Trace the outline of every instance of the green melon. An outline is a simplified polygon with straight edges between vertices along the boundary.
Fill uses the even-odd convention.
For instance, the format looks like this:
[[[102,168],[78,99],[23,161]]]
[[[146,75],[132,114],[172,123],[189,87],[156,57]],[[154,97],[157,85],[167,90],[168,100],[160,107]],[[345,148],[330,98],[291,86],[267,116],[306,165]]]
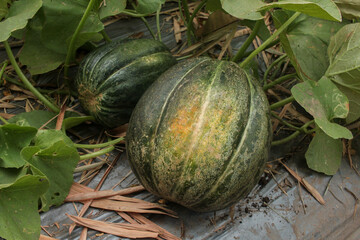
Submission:
[[[264,93],[258,83],[247,73],[233,62],[213,60],[209,58],[197,58],[180,63],[166,71],[145,93],[139,101],[130,120],[126,138],[128,159],[133,170],[138,179],[148,191],[158,196],[180,204],[195,211],[210,211],[222,209],[236,202],[241,198],[247,195],[260,179],[269,153],[271,138],[270,112],[268,102]]]
[[[132,111],[140,97],[145,91],[163,72],[176,63],[176,61],[171,54],[166,46],[158,41],[150,39],[138,39],[134,40],[125,40],[113,42],[102,46],[87,55],[80,64],[75,80],[71,86],[85,111],[94,117],[98,123],[110,128],[115,127],[128,122]]]

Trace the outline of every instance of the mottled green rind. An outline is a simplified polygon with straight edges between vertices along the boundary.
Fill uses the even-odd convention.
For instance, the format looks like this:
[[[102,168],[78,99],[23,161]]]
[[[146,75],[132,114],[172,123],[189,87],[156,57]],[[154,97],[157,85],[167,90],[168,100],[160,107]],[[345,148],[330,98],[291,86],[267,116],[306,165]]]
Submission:
[[[150,39],[138,39],[134,40],[127,40],[117,41],[103,46],[90,53],[82,62],[79,68],[78,73],[72,87],[77,95],[82,106],[86,112],[95,117],[96,121],[106,127],[112,128],[128,122],[132,111],[140,97],[151,84],[166,70],[175,64],[176,60],[172,56],[168,49],[165,45],[158,41]]]
[[[166,71],[145,93],[139,101],[130,120],[126,138],[128,159],[136,176],[146,189],[154,194],[187,207],[196,211],[210,211],[222,209],[236,202],[241,198],[247,195],[259,180],[268,156],[271,138],[271,127],[269,113],[269,107],[266,97],[261,88],[247,73],[235,64],[231,62],[213,60],[209,58],[197,58],[180,63]]]

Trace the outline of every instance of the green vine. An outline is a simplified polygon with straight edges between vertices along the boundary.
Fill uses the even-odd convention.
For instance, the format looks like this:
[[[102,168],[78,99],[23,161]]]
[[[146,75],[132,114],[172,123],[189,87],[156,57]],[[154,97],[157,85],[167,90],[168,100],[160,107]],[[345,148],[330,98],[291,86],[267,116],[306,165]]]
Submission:
[[[90,14],[93,8],[96,1],[97,0],[90,0],[86,9],[74,33],[71,39],[65,61],[64,66],[64,74],[65,80],[68,86],[68,72],[70,63],[75,57],[75,44],[78,36],[85,23],[86,20]]]
[[[116,148],[113,146],[109,146],[111,147],[108,147],[104,149],[91,153],[83,155],[80,156],[80,160],[91,159],[91,158],[95,158],[99,156],[103,155],[110,152],[114,150]]]
[[[99,144],[74,144],[74,147],[79,148],[93,149],[97,148],[101,148],[116,144],[124,140],[124,138],[117,138],[117,139],[103,143]]]
[[[12,52],[8,42],[6,41],[4,41],[4,46],[10,61],[15,71],[23,83],[26,87],[28,89],[41,101],[43,102],[45,106],[46,106],[50,109],[55,112],[59,112],[60,110],[57,106],[52,103],[35,88],[25,76],[18,65]]]
[[[278,57],[275,61],[270,64],[270,65],[266,70],[264,74],[263,81],[264,85],[266,85],[268,76],[271,69],[273,68],[284,60],[287,56],[287,54],[283,54],[282,56]]]
[[[243,58],[246,51],[252,42],[255,38],[260,28],[262,20],[257,20],[255,25],[254,28],[249,36],[241,47],[237,52],[235,56],[231,59],[231,61],[236,62],[242,59]]]
[[[263,90],[265,91],[271,88],[276,85],[280,84],[285,81],[296,77],[298,75],[295,73],[291,73],[293,74],[290,74],[282,76],[275,80],[263,86]]]
[[[274,110],[287,104],[294,101],[296,99],[292,96],[291,96],[287,98],[275,103],[271,105],[270,104],[270,109],[273,110]]]
[[[247,57],[244,61],[239,64],[241,66],[239,67],[244,67],[248,65],[253,58],[259,53],[262,51],[271,43],[284,31],[285,31],[290,24],[302,13],[299,12],[297,12],[291,16],[287,21],[264,42]]]

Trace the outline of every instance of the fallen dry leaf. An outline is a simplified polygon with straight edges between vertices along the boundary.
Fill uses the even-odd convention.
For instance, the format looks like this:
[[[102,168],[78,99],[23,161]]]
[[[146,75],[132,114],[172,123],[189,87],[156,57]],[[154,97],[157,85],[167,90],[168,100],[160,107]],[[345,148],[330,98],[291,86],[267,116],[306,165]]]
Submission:
[[[318,191],[310,184],[304,179],[299,176],[298,174],[283,163],[280,161],[281,164],[286,168],[288,172],[302,184],[319,203],[324,205],[325,203],[325,201]]]

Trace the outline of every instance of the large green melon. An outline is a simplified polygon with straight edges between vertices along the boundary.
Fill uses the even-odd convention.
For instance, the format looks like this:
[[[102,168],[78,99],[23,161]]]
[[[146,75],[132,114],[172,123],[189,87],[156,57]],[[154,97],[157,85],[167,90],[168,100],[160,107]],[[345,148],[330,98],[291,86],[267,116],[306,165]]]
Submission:
[[[242,69],[233,62],[213,60],[209,58],[197,58],[180,63],[166,71],[143,95],[135,108],[131,117],[126,138],[128,159],[134,172],[138,179],[148,191],[158,196],[180,204],[195,211],[210,211],[222,209],[236,202],[241,198],[247,195],[260,179],[268,156],[272,133],[271,128],[268,102],[264,93],[256,81]]]
[[[97,122],[107,127],[115,127],[128,122],[132,111],[140,97],[145,91],[163,72],[176,63],[176,61],[171,54],[166,46],[158,41],[150,39],[137,39],[135,40],[125,40],[113,42],[100,47],[86,56],[81,63],[75,80],[72,85],[72,88],[78,97],[82,107],[87,112],[95,118]]]

